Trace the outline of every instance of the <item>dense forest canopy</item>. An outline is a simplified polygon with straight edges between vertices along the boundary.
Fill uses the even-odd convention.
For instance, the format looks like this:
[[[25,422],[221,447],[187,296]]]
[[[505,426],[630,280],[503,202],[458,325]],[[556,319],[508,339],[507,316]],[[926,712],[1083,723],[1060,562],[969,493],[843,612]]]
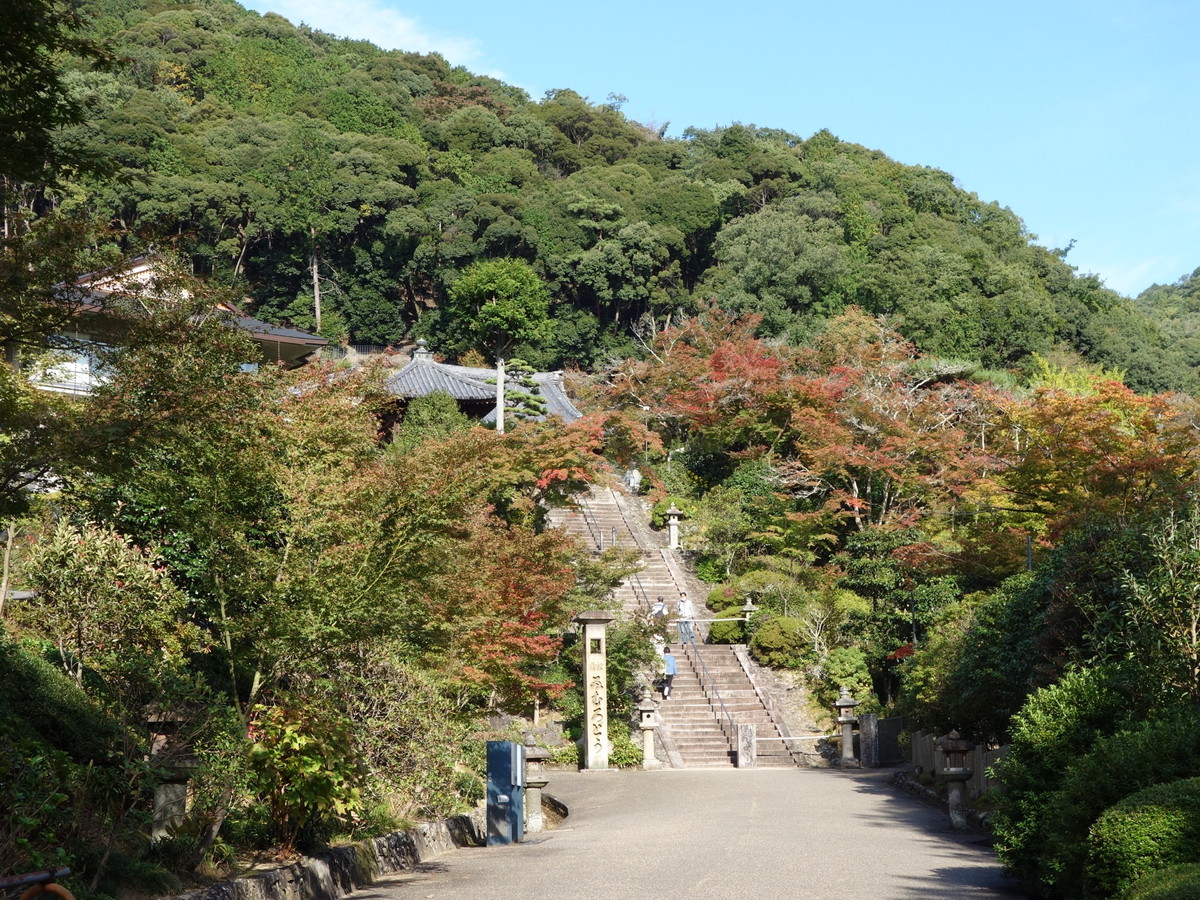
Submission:
[[[1067,354],[1118,372],[1137,390],[1192,389],[1200,355],[1169,340],[1149,306],[1133,304],[1066,263],[1067,251],[1042,248],[1013,211],[978,199],[937,168],[909,166],[820,130],[808,137],[748,124],[686,131],[676,140],[623,117],[619,97],[597,104],[566,88],[535,100],[519,89],[450,65],[441,56],[382,50],[366,42],[341,39],[224,1],[83,0],[77,7],[91,37],[107,41],[123,64],[103,73],[81,64],[68,78],[74,96],[91,104],[91,119],[65,137],[104,156],[119,180],[79,177],[65,190],[27,195],[29,207],[83,205],[100,220],[119,226],[119,249],[127,254],[167,242],[191,259],[195,271],[238,291],[261,318],[311,329],[355,343],[392,344],[416,333],[452,357],[470,346],[470,337],[444,308],[452,284],[469,263],[500,256],[528,261],[550,287],[554,302],[549,339],[515,351],[535,365],[595,365],[631,346],[631,336],[715,302],[729,311],[761,314],[761,334],[798,342],[815,333],[822,321],[852,306],[889,318],[920,351],[990,369],[1027,367],[1032,354]]]

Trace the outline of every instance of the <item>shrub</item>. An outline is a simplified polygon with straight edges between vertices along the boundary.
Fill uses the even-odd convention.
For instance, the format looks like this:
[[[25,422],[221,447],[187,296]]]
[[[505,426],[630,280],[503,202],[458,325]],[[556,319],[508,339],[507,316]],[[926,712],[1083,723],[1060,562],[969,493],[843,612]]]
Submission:
[[[261,710],[254,723],[255,741],[251,749],[251,763],[260,780],[260,793],[268,804],[281,848],[286,851],[294,848],[303,828],[311,829],[326,820],[342,819],[356,812],[361,805],[360,783],[362,776],[352,751],[348,721],[329,711],[281,705]]]
[[[62,838],[71,832],[72,811],[69,802],[74,780],[74,770],[64,752],[50,750],[35,740],[12,734],[5,723],[0,722],[0,875],[41,868],[54,868],[62,863]]]
[[[723,583],[717,585],[710,590],[705,599],[706,606],[710,609],[718,609],[743,603],[744,599],[742,593],[729,583]]]
[[[610,735],[612,746],[609,757],[609,763],[611,767],[620,768],[630,768],[641,767],[643,760],[642,747],[635,743],[630,736],[621,729],[618,729]]]
[[[1089,830],[1103,811],[1139,790],[1163,783],[1194,776],[1200,769],[1200,709],[1189,707],[1166,714],[1137,728],[1101,738],[1088,753],[1069,767],[1059,789],[1051,799],[1046,816],[1046,838],[1042,856],[1043,880],[1068,896],[1082,896],[1084,892],[1084,872],[1087,860]]]
[[[698,578],[705,583],[714,584],[722,582],[728,574],[725,566],[720,559],[711,555],[702,555],[695,560],[695,572]]]
[[[850,648],[835,648],[828,653],[820,668],[820,679],[815,691],[816,699],[822,707],[828,710],[832,709],[834,701],[839,697],[841,686],[847,687],[852,697],[860,702],[857,712],[868,712],[874,697],[871,680],[865,656],[861,650]]]
[[[578,768],[580,764],[580,746],[575,742],[570,742],[554,749],[550,758],[551,762],[556,765]]]
[[[1151,872],[1180,863],[1200,863],[1200,778],[1191,778],[1150,787],[1127,797],[1101,814],[1089,832],[1086,883],[1090,892],[1105,896],[1121,891]]]
[[[26,736],[65,752],[76,762],[83,764],[106,759],[111,748],[119,742],[121,736],[115,722],[68,677],[61,668],[42,659],[27,646],[15,644],[0,635],[0,717]]]
[[[1013,720],[1011,748],[996,771],[1005,788],[998,796],[992,825],[999,857],[1008,869],[1026,880],[1037,881],[1041,875],[1040,866],[1047,839],[1045,820],[1049,812],[1051,799],[1069,765],[1094,744],[1098,737],[1120,727],[1132,708],[1131,699],[1122,688],[1124,680],[1120,671],[1107,666],[1070,672],[1057,683],[1032,694]]]
[[[1194,900],[1200,896],[1200,865],[1196,864],[1174,866],[1152,873],[1139,880],[1120,896],[1120,900]]]
[[[454,787],[456,792],[468,806],[474,806],[486,797],[486,786],[484,780],[477,773],[470,771],[459,771],[454,773]]]
[[[800,621],[791,617],[775,617],[763,620],[750,641],[750,651],[756,660],[766,665],[778,668],[798,668],[802,663],[804,654],[807,648],[807,640]]]
[[[716,611],[714,615],[714,619],[738,619],[738,621],[715,621],[711,623],[708,639],[709,643],[720,644],[738,644],[744,642],[746,633],[745,624],[742,620],[743,614],[740,606],[735,606]]]

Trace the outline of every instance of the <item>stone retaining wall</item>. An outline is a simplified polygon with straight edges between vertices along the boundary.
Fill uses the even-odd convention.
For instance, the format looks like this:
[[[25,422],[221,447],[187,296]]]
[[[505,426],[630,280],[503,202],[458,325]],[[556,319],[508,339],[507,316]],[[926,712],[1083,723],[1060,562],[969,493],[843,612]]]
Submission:
[[[339,900],[381,876],[411,870],[422,861],[461,846],[484,846],[486,830],[483,810],[479,810],[437,823],[423,823],[408,831],[398,832],[330,850],[316,857],[304,858],[297,863],[227,882],[215,884],[201,890],[181,895],[171,900]]]

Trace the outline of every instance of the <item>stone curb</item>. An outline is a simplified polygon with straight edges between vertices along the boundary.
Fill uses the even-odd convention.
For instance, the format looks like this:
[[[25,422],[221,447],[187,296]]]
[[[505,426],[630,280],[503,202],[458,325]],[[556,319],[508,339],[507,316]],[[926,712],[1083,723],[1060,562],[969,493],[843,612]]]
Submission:
[[[543,807],[549,807],[559,819],[566,819],[570,813],[568,805],[559,799],[543,791],[542,797]]]
[[[412,829],[332,849],[314,857],[305,857],[296,863],[176,896],[170,900],[339,900],[382,876],[410,870],[431,857],[464,846],[484,846],[486,834],[483,809],[436,823],[422,823]]]

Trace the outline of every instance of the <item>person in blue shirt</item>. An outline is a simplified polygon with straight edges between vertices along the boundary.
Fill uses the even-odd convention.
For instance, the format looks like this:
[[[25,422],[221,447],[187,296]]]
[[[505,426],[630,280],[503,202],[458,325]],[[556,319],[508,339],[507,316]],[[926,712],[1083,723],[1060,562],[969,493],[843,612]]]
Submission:
[[[670,698],[673,681],[677,671],[676,661],[674,656],[670,653],[669,648],[664,647],[663,655],[664,667],[664,675],[663,698],[665,700]]]

